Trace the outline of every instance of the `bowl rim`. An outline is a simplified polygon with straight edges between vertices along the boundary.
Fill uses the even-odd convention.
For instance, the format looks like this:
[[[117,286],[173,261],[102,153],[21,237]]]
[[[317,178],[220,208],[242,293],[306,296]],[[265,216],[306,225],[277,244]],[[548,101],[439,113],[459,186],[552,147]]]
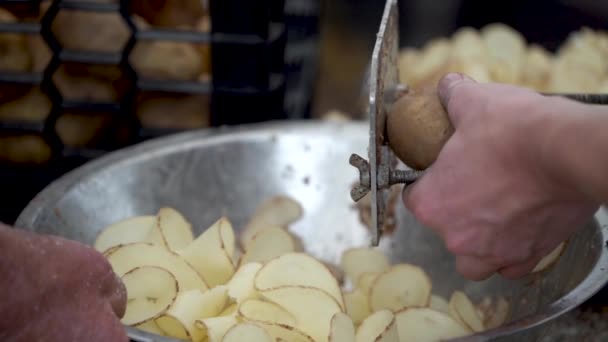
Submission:
[[[184,144],[196,145],[214,140],[219,143],[236,135],[245,136],[271,133],[278,136],[288,133],[300,133],[304,131],[335,130],[351,129],[365,133],[368,128],[366,121],[351,121],[339,122],[316,120],[293,120],[289,121],[271,121],[259,123],[207,128],[172,134],[148,140],[107,154],[84,164],[71,171],[64,174],[48,185],[33,198],[22,211],[16,220],[15,228],[35,231],[34,227],[45,204],[57,202],[62,195],[81,182],[95,174],[125,164],[152,158],[156,155],[169,153]],[[543,312],[523,317],[500,327],[449,341],[486,341],[526,331],[548,322],[576,308],[601,290],[608,282],[608,208],[601,206],[594,216],[595,226],[602,239],[598,257],[591,270],[583,280],[567,294],[548,305]],[[126,326],[129,337],[138,341],[178,341],[178,340],[149,333],[132,327]]]

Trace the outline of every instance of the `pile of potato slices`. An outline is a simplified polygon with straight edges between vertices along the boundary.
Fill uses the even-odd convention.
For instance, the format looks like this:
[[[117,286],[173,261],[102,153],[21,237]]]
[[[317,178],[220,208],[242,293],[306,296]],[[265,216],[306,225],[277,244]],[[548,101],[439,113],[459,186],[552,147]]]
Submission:
[[[427,42],[420,48],[405,47],[401,50],[399,63],[400,81],[414,87],[437,82],[439,78],[448,72],[460,72],[468,75],[479,82],[493,82],[513,84],[530,88],[537,91],[563,93],[575,92],[590,93],[608,93],[608,32],[583,28],[570,34],[554,53],[537,44],[530,43],[516,30],[502,23],[492,23],[478,30],[470,27],[462,27],[449,37],[438,37]]]
[[[104,255],[125,284],[128,295],[127,309],[121,323],[149,332],[190,341],[229,342],[243,341],[260,342],[272,341],[359,342],[437,341],[463,336],[500,326],[509,318],[509,304],[504,298],[486,298],[475,305],[463,291],[455,291],[448,300],[433,293],[431,279],[422,268],[408,263],[391,264],[384,252],[374,248],[358,247],[345,250],[339,266],[332,270],[323,262],[304,252],[299,240],[288,228],[303,215],[302,206],[290,197],[276,196],[262,203],[238,238],[230,221],[223,216],[197,237],[193,237],[192,226],[180,212],[168,207],[161,208],[156,215],[132,217],[103,228],[93,246]]]

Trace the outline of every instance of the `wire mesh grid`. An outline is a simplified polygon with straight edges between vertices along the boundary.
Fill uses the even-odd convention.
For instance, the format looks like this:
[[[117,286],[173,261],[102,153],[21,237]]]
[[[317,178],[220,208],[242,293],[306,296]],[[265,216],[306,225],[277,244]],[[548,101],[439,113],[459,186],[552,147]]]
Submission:
[[[41,35],[52,56],[42,71],[0,71],[0,83],[16,87],[32,85],[39,87],[52,103],[50,111],[44,120],[37,121],[0,119],[0,134],[32,134],[44,139],[51,151],[51,161],[74,155],[92,158],[100,154],[152,137],[173,132],[174,129],[146,127],[135,113],[136,101],[140,93],[151,92],[206,95],[210,102],[200,102],[201,112],[209,111],[209,125],[235,124],[284,118],[283,101],[285,90],[284,54],[286,35],[283,11],[284,0],[267,0],[254,2],[233,0],[210,2],[209,11],[212,24],[209,32],[189,29],[160,27],[142,28],[135,21],[131,12],[134,1],[127,0],[113,1],[70,1],[52,0],[38,21],[0,22],[0,33],[16,33],[24,35]],[[135,70],[131,57],[138,42],[170,41],[210,46],[211,72],[206,78],[195,80],[167,80],[142,76]],[[128,32],[128,37],[119,51],[92,51],[72,49],[61,42],[52,28],[60,13],[72,11],[114,15],[119,15]],[[113,101],[84,100],[66,98],[54,78],[59,69],[68,65],[81,65],[118,68],[123,82],[123,92]],[[57,133],[57,125],[62,116],[71,112],[108,115],[115,126],[108,131],[109,138],[85,147],[66,144]],[[40,8],[42,1],[13,0],[0,1],[0,5],[29,5],[34,11]],[[167,112],[169,118],[173,113]]]

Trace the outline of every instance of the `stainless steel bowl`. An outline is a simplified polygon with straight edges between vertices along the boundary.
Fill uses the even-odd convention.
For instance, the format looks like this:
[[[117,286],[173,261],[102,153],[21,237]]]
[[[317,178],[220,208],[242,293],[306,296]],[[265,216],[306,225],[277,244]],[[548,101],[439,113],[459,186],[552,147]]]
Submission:
[[[91,244],[100,229],[113,222],[135,215],[154,214],[160,206],[173,206],[191,220],[199,233],[222,215],[227,215],[238,231],[262,199],[275,194],[287,194],[301,201],[305,212],[303,219],[292,227],[293,232],[300,236],[308,252],[326,261],[336,263],[342,251],[349,247],[369,244],[369,231],[360,221],[349,195],[350,188],[357,178],[357,171],[347,163],[351,153],[367,155],[367,125],[363,123],[296,122],[292,123],[273,123],[250,126],[214,129],[176,135],[151,141],[107,155],[66,175],[41,192],[20,215],[16,226],[33,231],[59,235]],[[462,289],[476,301],[487,295],[503,295],[510,299],[513,309],[510,322],[503,327],[464,339],[474,341],[494,339],[534,340],[545,335],[556,317],[576,307],[597,292],[608,281],[608,252],[605,247],[608,236],[608,212],[605,207],[599,210],[592,221],[578,233],[556,265],[549,272],[510,282],[497,276],[482,282],[470,282],[459,276],[455,270],[453,258],[434,234],[420,225],[397,200],[397,228],[393,234],[382,239],[381,246],[395,262],[410,262],[424,267],[433,279],[434,293],[449,296],[453,290]],[[170,341],[132,328],[128,331],[132,338],[141,341]]]

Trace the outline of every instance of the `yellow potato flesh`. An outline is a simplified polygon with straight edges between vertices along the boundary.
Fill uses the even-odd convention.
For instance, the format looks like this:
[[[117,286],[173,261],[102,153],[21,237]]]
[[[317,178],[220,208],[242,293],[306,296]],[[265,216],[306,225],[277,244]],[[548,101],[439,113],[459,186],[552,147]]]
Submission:
[[[273,342],[272,337],[261,327],[252,323],[239,323],[228,330],[222,340],[224,342]]]
[[[276,304],[270,302],[254,299],[248,299],[239,305],[238,312],[239,316],[252,321],[258,321],[279,324],[281,325],[296,326],[296,320],[294,316],[284,309]]]
[[[379,310],[368,317],[363,321],[357,330],[356,335],[356,342],[398,342],[399,338],[394,314],[389,310]]]
[[[257,262],[264,263],[281,255],[296,251],[296,246],[293,238],[286,230],[280,227],[269,227],[261,230],[249,241],[246,252],[242,255],[241,263]]]
[[[182,331],[185,329],[190,337],[195,341],[201,341],[205,336],[205,332],[194,324],[196,320],[217,316],[225,307],[227,300],[227,289],[223,286],[219,286],[211,289],[205,292],[194,290],[180,293],[177,298],[174,304],[168,309],[164,315],[156,319],[156,322],[160,328],[168,334],[173,336],[173,331]],[[180,336],[174,336],[179,338],[182,334],[175,334]]]
[[[396,323],[400,341],[431,342],[435,342],[469,335],[469,331],[459,324],[455,320],[445,313],[428,308],[406,308],[396,314]]]
[[[227,283],[235,272],[235,268],[232,262],[232,258],[222,240],[222,235],[230,235],[225,231],[233,229],[230,223],[226,218],[221,218],[205,231],[190,244],[177,252],[181,256],[193,266],[196,271],[200,274],[210,287],[221,285]]]
[[[174,276],[168,271],[158,267],[145,266],[136,268],[128,272],[121,277],[127,291],[127,304],[125,313],[121,320],[123,324],[130,325],[135,325],[143,323],[156,317],[163,313],[166,309],[170,307],[175,300],[178,293],[178,285]]]
[[[299,286],[316,288],[324,291],[334,298],[342,310],[345,308],[344,303],[339,285],[337,281],[330,271],[319,261],[308,254],[300,253],[288,253],[274,259],[265,264],[258,272],[255,279],[255,286],[258,291],[264,291],[271,288],[287,286]]]
[[[156,216],[139,216],[126,219],[105,227],[97,237],[94,243],[94,248],[98,251],[103,253],[113,247],[143,241],[156,224]]]
[[[346,311],[356,325],[360,324],[363,320],[371,314],[368,297],[359,289],[355,289],[354,291],[350,292],[345,292],[343,295],[346,307]]]
[[[436,295],[431,295],[429,306],[431,308],[435,310],[440,311],[445,313],[449,313],[449,303],[447,300],[440,296]]]
[[[476,332],[480,332],[484,330],[483,322],[482,318],[478,314],[477,310],[471,301],[465,293],[461,291],[455,291],[452,295],[450,299],[450,306],[454,309],[456,313],[460,318],[466,325],[467,327]]]
[[[120,276],[137,267],[144,266],[156,266],[165,269],[176,277],[180,291],[185,291],[193,289],[207,290],[208,286],[192,266],[179,256],[167,250],[162,247],[145,243],[134,243],[121,246],[117,248],[106,256],[114,271]]]
[[[330,325],[330,334],[328,338],[329,342],[351,342],[355,341],[355,328],[353,322],[349,316],[341,312],[334,314],[331,320]]]
[[[431,294],[431,281],[427,274],[420,268],[416,266],[408,264],[398,264],[379,276],[374,282],[370,291],[370,307],[372,311],[384,309],[388,309],[396,311],[406,307],[419,306],[427,306],[429,302]]]
[[[295,327],[310,336],[317,342],[325,342],[328,340],[331,319],[335,313],[343,311],[335,299],[324,291],[316,288],[308,287],[285,286],[270,289],[261,292],[262,296],[267,300],[280,306],[295,317],[297,323]]]
[[[356,281],[363,274],[376,272],[380,273],[389,269],[390,265],[388,258],[381,250],[372,248],[353,248],[347,250],[342,254],[341,261],[341,266],[344,272],[351,281]]]
[[[228,330],[232,327],[239,323],[236,317],[232,316],[222,316],[220,317],[214,317],[203,319],[198,319],[194,324],[207,336],[208,342],[220,342]]]
[[[288,196],[274,196],[259,205],[240,237],[241,245],[246,252],[248,244],[253,237],[261,230],[270,227],[285,227],[301,218],[303,211],[301,204]]]
[[[157,215],[157,225],[168,249],[176,251],[189,245],[193,240],[192,226],[179,212],[172,208],[165,207],[160,209]]]
[[[254,323],[264,328],[276,341],[297,342],[317,342],[310,337],[310,336],[298,329],[291,326],[265,322],[254,322]]]
[[[255,277],[258,271],[262,268],[262,264],[254,262],[242,265],[235,273],[231,279],[227,284],[228,291],[228,295],[232,301],[239,303],[250,298],[257,298],[258,296],[255,287]]]

